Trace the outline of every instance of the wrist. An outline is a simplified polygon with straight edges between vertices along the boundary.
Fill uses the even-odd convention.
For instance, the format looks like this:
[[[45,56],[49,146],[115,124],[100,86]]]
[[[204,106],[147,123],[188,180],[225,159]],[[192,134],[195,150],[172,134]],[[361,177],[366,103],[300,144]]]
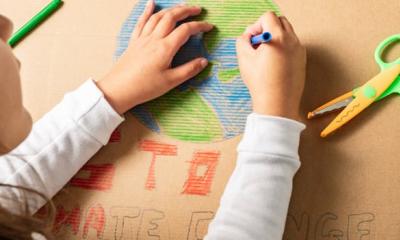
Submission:
[[[125,112],[129,110],[129,108],[125,106],[124,102],[121,97],[122,96],[118,96],[118,90],[110,83],[113,81],[107,80],[107,77],[100,80],[95,82],[95,83],[102,93],[103,93],[104,97],[111,106],[119,115],[123,115]]]
[[[257,114],[271,116],[281,117],[294,120],[296,121],[300,121],[301,119],[299,111],[299,107],[294,106],[285,106],[274,104],[273,105],[269,104],[261,104],[263,105],[258,104],[254,104],[253,107],[253,112]]]

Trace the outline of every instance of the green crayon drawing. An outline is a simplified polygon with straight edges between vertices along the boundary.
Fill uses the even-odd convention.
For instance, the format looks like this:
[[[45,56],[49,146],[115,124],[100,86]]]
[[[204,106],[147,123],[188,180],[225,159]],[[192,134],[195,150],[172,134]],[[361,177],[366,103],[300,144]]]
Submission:
[[[251,100],[249,92],[240,77],[236,54],[236,38],[242,34],[246,27],[255,22],[265,12],[269,10],[280,14],[279,8],[270,0],[157,0],[156,3],[162,8],[170,7],[183,2],[192,5],[201,5],[204,10],[202,14],[194,19],[208,21],[216,26],[214,30],[209,33],[191,38],[183,47],[174,59],[173,66],[179,65],[191,59],[201,56],[207,57],[210,63],[208,67],[200,74],[167,94],[151,102],[139,106],[131,111],[145,126],[154,131],[182,141],[201,143],[206,143],[225,140],[239,135],[243,132],[247,116],[251,111]],[[118,47],[115,54],[118,58],[128,46],[130,35],[139,17],[143,11],[147,0],[140,0],[122,27],[118,40]]]

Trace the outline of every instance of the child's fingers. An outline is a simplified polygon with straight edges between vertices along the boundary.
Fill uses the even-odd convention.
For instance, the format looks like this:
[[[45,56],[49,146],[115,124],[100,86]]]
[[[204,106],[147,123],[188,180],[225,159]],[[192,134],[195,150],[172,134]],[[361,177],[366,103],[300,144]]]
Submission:
[[[182,5],[175,7],[166,12],[156,27],[154,31],[154,33],[161,37],[164,37],[168,35],[176,26],[177,22],[178,22],[187,18],[191,16],[193,16],[197,15],[201,13],[201,8],[196,6],[187,6]]]
[[[249,52],[254,51],[254,49],[251,44],[250,39],[253,34],[249,32],[245,32],[244,34],[237,38],[236,45],[237,51],[240,55],[243,52]]]
[[[257,22],[251,25],[246,28],[245,33],[247,33],[253,35],[257,35],[262,33],[262,27],[259,21],[257,21]]]
[[[280,19],[282,23],[282,25],[285,31],[289,32],[290,33],[295,35],[294,29],[290,22],[288,20],[285,16],[281,16]]]
[[[143,13],[139,19],[137,23],[133,32],[132,37],[134,39],[140,36],[147,22],[154,12],[155,6],[154,0],[148,0],[145,9]]]
[[[1,28],[0,34],[0,38],[6,42],[8,39],[9,38],[10,38],[13,31],[13,23],[6,17],[0,14],[0,30]]]
[[[258,21],[258,24],[260,24],[262,28],[262,32],[269,31],[274,34],[275,33],[280,33],[282,30],[282,24],[278,16],[273,12],[267,12],[263,16],[262,15]]]
[[[172,88],[177,86],[185,81],[190,79],[194,77],[202,71],[208,64],[208,63],[207,59],[203,58],[197,58],[187,63],[172,69],[167,70],[167,71],[165,75],[169,83],[168,82],[168,87]]]
[[[157,25],[164,15],[169,9],[164,9],[152,15],[147,22],[144,27],[142,33],[143,36],[147,36],[151,34],[154,30]]]
[[[174,30],[170,35],[166,37],[166,40],[171,44],[169,45],[173,47],[173,52],[175,53],[187,42],[190,37],[190,36],[195,35],[202,32],[207,32],[213,29],[213,25],[206,22],[195,21],[191,22],[188,22],[181,25]]]

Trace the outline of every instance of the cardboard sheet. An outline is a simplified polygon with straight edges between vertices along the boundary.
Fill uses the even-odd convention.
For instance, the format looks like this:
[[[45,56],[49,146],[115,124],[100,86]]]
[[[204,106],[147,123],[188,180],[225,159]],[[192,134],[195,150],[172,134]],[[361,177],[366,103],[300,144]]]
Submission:
[[[164,122],[161,116],[146,122],[146,111],[157,111],[149,104],[144,109],[127,114],[127,121],[121,125],[113,135],[108,146],[102,149],[70,182],[54,199],[58,212],[54,230],[59,239],[202,239],[217,208],[220,196],[235,164],[235,149],[243,130],[244,116],[249,110],[248,100],[228,102],[229,92],[213,105],[217,93],[208,94],[199,82],[216,77],[223,80],[227,89],[244,87],[236,79],[234,56],[215,54],[213,68],[201,79],[194,79],[191,86],[205,99],[212,110],[203,110],[217,120],[208,122],[211,118],[199,120],[193,109],[181,105],[177,108],[194,116],[181,124],[200,122],[208,132],[195,131],[183,125],[177,129],[169,129],[169,120],[178,118],[167,114]],[[308,127],[303,136],[300,151],[302,166],[295,179],[293,192],[284,239],[312,240],[333,239],[349,240],[398,239],[400,232],[399,224],[400,192],[396,187],[400,179],[399,144],[400,130],[400,98],[394,96],[372,106],[331,138],[319,139],[319,132],[332,120],[331,116],[306,122]],[[105,74],[126,45],[126,37],[133,21],[135,1],[122,0],[116,1],[95,0],[80,1],[66,0],[63,7],[16,48],[15,52],[22,63],[22,74],[25,105],[31,110],[34,119],[38,119],[61,99],[64,93],[77,87],[89,77],[99,78]],[[308,50],[308,75],[302,109],[304,113],[337,96],[364,83],[380,71],[373,59],[374,48],[386,37],[399,32],[400,4],[399,0],[371,1],[353,0],[319,1],[315,0],[293,1],[276,0],[277,8],[270,1],[259,1],[289,17]],[[48,1],[0,0],[1,13],[13,19],[16,27],[21,26]],[[223,25],[236,23],[217,17],[230,12],[233,3],[247,2],[238,0],[224,1],[190,0],[194,3],[203,3],[209,11],[211,20],[220,21],[221,34],[228,34],[227,41],[219,47],[229,52],[229,34],[235,34],[234,29]],[[227,108],[234,105],[239,113],[233,122],[231,113],[217,112],[218,107]],[[218,52],[218,44],[211,37],[206,45],[209,53]],[[400,54],[400,48],[395,48],[386,57],[393,59]],[[255,12],[263,10],[258,4],[246,4]],[[235,24],[247,24],[250,16]],[[164,0],[159,3],[170,4],[174,1]],[[222,32],[229,28],[233,32]],[[189,88],[178,89],[183,92]]]

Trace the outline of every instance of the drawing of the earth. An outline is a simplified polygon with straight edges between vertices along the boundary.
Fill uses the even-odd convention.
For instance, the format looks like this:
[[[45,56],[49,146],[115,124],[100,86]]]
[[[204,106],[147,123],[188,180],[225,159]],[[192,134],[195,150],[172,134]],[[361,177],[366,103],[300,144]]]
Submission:
[[[235,39],[243,32],[246,27],[256,21],[258,17],[266,11],[270,10],[280,13],[278,8],[271,0],[157,0],[157,9],[170,7],[183,2],[193,5],[200,5],[205,9],[199,19],[211,22],[217,27],[210,33],[192,37],[188,42],[178,53],[173,62],[173,66],[180,65],[196,57],[202,56],[207,58],[210,63],[209,67],[200,74],[162,97],[130,110],[145,126],[154,131],[182,141],[206,143],[225,140],[237,136],[243,132],[247,116],[251,111],[251,101],[249,93],[240,77],[236,56]],[[147,0],[139,0],[137,4],[123,25],[118,38],[118,47],[114,56],[120,57],[127,47],[131,34],[138,19],[145,7]]]

